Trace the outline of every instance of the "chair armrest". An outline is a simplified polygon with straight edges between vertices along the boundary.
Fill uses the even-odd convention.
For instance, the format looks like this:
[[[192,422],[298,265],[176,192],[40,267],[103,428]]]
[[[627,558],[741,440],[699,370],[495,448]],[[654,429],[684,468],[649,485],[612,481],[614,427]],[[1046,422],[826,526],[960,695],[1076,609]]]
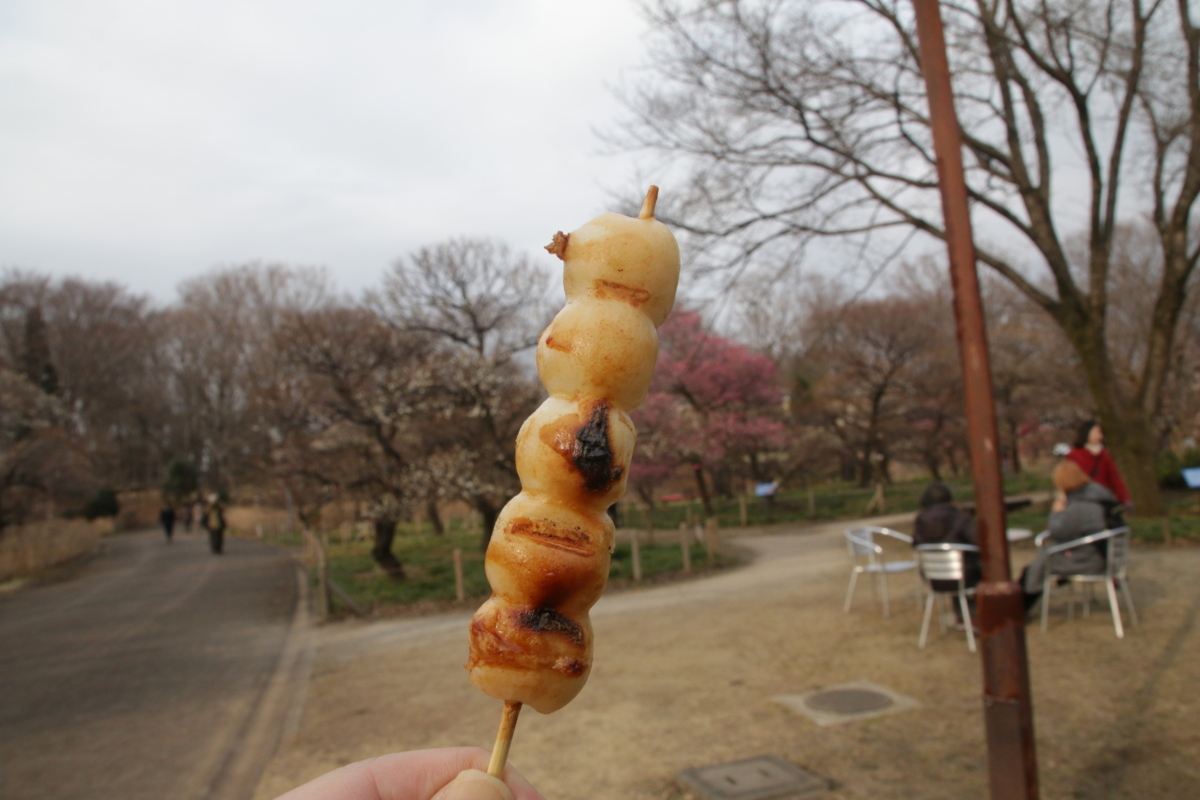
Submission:
[[[868,539],[860,537],[847,531],[844,535],[847,540],[857,547],[870,550],[877,554],[881,554],[884,550],[880,545]]]
[[[980,552],[980,548],[976,545],[961,543],[928,543],[915,545],[915,551],[948,551],[953,550],[965,552]]]
[[[1049,536],[1050,532],[1048,529],[1043,531],[1036,536],[1034,540],[1036,546],[1040,548]]]
[[[1130,529],[1126,526],[1118,528],[1098,532],[1074,540],[1047,548],[1046,554],[1052,554],[1079,547],[1085,545],[1129,534]]]
[[[886,528],[882,528],[877,532],[879,533],[899,540],[907,544],[912,545],[914,539],[910,536],[894,530]]]

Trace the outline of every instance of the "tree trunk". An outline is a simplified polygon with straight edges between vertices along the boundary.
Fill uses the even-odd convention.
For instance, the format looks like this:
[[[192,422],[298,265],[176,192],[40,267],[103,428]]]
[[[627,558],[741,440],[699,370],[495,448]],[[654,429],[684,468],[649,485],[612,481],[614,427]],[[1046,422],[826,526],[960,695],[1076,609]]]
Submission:
[[[1155,456],[1152,426],[1139,405],[1124,396],[1111,369],[1102,326],[1079,325],[1073,328],[1063,324],[1080,358],[1089,388],[1097,407],[1097,417],[1105,436],[1105,446],[1109,449],[1128,488],[1133,504],[1140,515],[1159,517],[1166,513],[1154,466]]]
[[[931,446],[925,450],[925,459],[926,467],[930,473],[934,481],[938,482],[942,481],[940,466],[940,459],[936,450],[936,446]]]
[[[861,453],[858,459],[857,474],[858,472],[858,486],[861,488],[866,488],[872,485],[873,471],[873,450],[868,446]]]
[[[426,505],[426,512],[434,532],[436,535],[441,536],[445,534],[445,529],[444,524],[441,518],[436,497],[427,498]]]
[[[1022,465],[1019,450],[1019,425],[1016,419],[1009,417],[1007,421],[1009,429],[1009,435],[1011,451],[1011,460],[1012,472],[1014,475],[1022,473]]]
[[[476,510],[481,514],[483,529],[481,535],[481,550],[486,553],[488,548],[499,513],[499,509],[494,506],[491,502],[483,498],[476,498],[474,503]]]
[[[702,464],[693,464],[692,466],[704,509],[706,517],[710,518],[715,516],[712,505],[710,494],[704,477]]]
[[[1149,425],[1136,408],[1127,408],[1124,415],[1109,421],[1104,411],[1099,412],[1100,423],[1105,434],[1105,445],[1110,451],[1124,479],[1137,513],[1142,516],[1160,517],[1166,514],[1155,466],[1154,437]]]
[[[371,553],[374,560],[387,574],[390,579],[399,581],[405,578],[403,567],[392,551],[397,523],[395,519],[385,518],[376,520],[375,524],[374,543]]]

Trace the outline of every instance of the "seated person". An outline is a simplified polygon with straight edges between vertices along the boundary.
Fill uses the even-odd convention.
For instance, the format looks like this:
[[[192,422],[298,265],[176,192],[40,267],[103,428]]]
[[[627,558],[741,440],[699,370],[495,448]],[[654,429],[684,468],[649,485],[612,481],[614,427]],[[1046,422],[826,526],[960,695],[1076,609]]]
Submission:
[[[1024,570],[1021,579],[1027,609],[1032,608],[1042,593],[1044,576],[1048,568],[1052,574],[1103,574],[1106,565],[1104,550],[1092,544],[1055,554],[1048,558],[1044,552],[1046,548],[1106,530],[1106,505],[1115,502],[1115,497],[1109,489],[1092,480],[1077,463],[1071,460],[1063,460],[1054,470],[1053,481],[1057,490],[1048,523],[1049,535],[1041,553]]]
[[[914,546],[923,544],[948,543],[978,545],[978,536],[973,516],[954,505],[952,491],[945,483],[930,484],[920,499],[920,510],[915,518],[913,540]],[[964,585],[968,588],[977,585],[981,578],[979,552],[964,553]],[[933,580],[932,585],[936,591],[953,591],[957,589],[957,581]]]

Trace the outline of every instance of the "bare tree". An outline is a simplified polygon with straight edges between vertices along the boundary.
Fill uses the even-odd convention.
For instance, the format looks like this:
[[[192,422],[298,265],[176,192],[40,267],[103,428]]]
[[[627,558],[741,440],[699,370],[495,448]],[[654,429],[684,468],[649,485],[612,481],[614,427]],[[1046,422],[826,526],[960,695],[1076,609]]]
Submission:
[[[400,330],[430,336],[446,354],[440,365],[450,402],[441,410],[443,423],[429,428],[427,468],[422,477],[431,507],[437,499],[458,498],[470,503],[483,518],[482,547],[486,547],[502,505],[520,488],[515,466],[515,439],[522,423],[545,394],[532,375],[532,364],[521,362],[520,353],[533,347],[552,314],[547,301],[549,273],[533,266],[526,258],[513,255],[505,245],[488,240],[454,239],[419,250],[406,259],[400,259],[385,277],[383,291],[372,300],[383,318]]]
[[[396,527],[415,500],[413,473],[420,469],[426,451],[423,440],[445,389],[435,374],[438,362],[428,337],[411,335],[384,324],[370,309],[335,305],[289,315],[276,334],[281,359],[301,371],[276,396],[275,472],[291,485],[303,505],[318,507],[341,489],[367,501],[375,523],[374,560],[394,579],[404,578],[403,567],[392,551]]]
[[[59,400],[65,416],[62,422],[85,457],[115,486],[154,485],[165,462],[161,446],[170,415],[162,378],[154,362],[159,332],[158,315],[150,309],[149,300],[110,282],[93,282],[72,278],[53,280],[33,274],[7,271],[0,280],[0,360],[19,370],[43,391]]]
[[[546,300],[549,272],[535,268],[525,256],[514,255],[504,243],[486,239],[458,238],[418,250],[406,258],[399,259],[385,276],[380,302],[388,318],[412,331],[427,333],[452,342],[494,363],[504,363],[516,353],[533,347],[550,317]]]
[[[912,425],[938,401],[951,402],[940,394],[919,391],[915,382],[924,372],[926,390],[936,381],[940,370],[942,384],[953,384],[955,380],[953,361],[943,371],[924,363],[937,354],[941,330],[937,322],[937,310],[928,303],[902,298],[850,301],[837,305],[822,304],[811,309],[803,338],[810,343],[804,356],[814,379],[812,395],[806,407],[799,410],[802,419],[826,429],[841,441],[860,485],[890,480],[889,465],[911,434]],[[923,459],[936,476],[939,461]],[[949,416],[942,408],[940,418]]]
[[[96,473],[70,429],[68,417],[58,398],[46,393],[21,374],[0,366],[0,532],[6,525],[19,524],[36,515],[42,517],[56,513],[80,513],[88,496],[100,485]]]
[[[180,300],[164,321],[160,362],[167,375],[176,416],[173,451],[196,465],[208,487],[233,488],[245,480],[254,481],[271,462],[273,411],[267,404],[273,390],[286,380],[275,351],[276,333],[288,314],[321,306],[332,294],[324,271],[255,263],[218,271],[184,282],[180,287]]]
[[[975,0],[945,7],[948,42],[967,159],[969,189],[978,231],[977,257],[1048,313],[1065,333],[1077,355],[1108,441],[1141,511],[1163,513],[1153,467],[1157,427],[1190,278],[1200,257],[1200,227],[1193,216],[1200,190],[1200,36],[1187,0],[1051,0]],[[656,0],[648,13],[659,35],[650,52],[657,81],[625,96],[632,113],[622,143],[664,153],[692,172],[689,193],[670,210],[676,222],[709,247],[717,265],[795,248],[817,235],[896,241],[915,233],[944,238],[926,103],[909,0],[775,0],[684,3]],[[1161,250],[1140,367],[1124,381],[1114,364],[1108,335],[1112,265],[1120,222],[1142,216],[1150,220]],[[1088,244],[1082,261],[1072,262],[1067,240],[1080,227]]]

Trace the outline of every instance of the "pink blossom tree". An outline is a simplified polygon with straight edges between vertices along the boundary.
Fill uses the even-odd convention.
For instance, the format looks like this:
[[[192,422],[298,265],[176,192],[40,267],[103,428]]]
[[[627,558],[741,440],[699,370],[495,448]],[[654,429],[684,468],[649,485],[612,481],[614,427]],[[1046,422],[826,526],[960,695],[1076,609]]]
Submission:
[[[631,479],[644,500],[651,501],[653,489],[683,465],[691,466],[707,514],[712,515],[712,488],[728,492],[735,478],[768,478],[762,455],[784,446],[785,427],[782,421],[782,397],[774,362],[742,345],[710,331],[698,313],[680,308],[660,327],[660,349],[654,382],[645,405],[632,415],[639,430],[638,452],[631,471]]]

